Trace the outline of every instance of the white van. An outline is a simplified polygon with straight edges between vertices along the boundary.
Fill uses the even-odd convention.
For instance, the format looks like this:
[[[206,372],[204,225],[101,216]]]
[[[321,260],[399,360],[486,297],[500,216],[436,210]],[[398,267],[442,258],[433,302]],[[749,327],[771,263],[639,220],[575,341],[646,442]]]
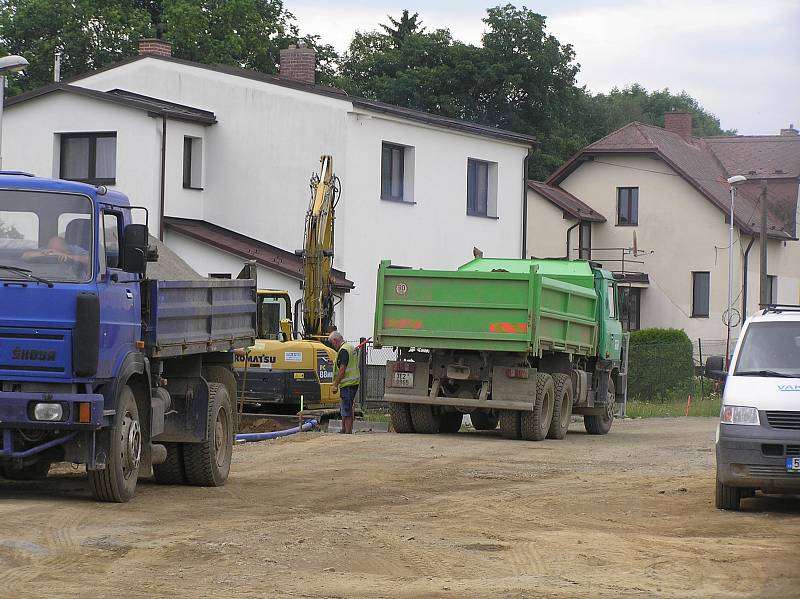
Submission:
[[[800,306],[772,306],[747,320],[737,343],[727,374],[723,372],[722,357],[709,358],[706,369],[709,376],[725,379],[721,414],[716,439],[716,508],[727,510],[739,510],[741,499],[754,496],[756,489],[768,493],[800,493]]]

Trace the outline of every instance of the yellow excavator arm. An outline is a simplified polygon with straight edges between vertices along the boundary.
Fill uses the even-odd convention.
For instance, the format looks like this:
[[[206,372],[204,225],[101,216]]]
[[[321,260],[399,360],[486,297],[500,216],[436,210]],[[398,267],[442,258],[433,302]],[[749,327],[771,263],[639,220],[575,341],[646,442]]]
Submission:
[[[311,202],[307,213],[303,249],[299,252],[302,256],[304,271],[303,306],[303,337],[322,338],[326,336],[333,319],[334,298],[332,288],[331,277],[334,249],[334,230],[335,210],[340,191],[338,180],[333,171],[333,158],[329,154],[320,157],[320,172],[311,177]]]

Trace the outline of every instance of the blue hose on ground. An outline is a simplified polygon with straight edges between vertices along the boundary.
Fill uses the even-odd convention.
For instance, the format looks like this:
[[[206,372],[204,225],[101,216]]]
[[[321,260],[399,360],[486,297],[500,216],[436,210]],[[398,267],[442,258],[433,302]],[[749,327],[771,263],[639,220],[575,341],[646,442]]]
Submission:
[[[300,426],[278,431],[259,433],[252,433],[236,434],[236,441],[253,442],[274,439],[295,434],[304,431],[310,430],[317,426],[318,422],[315,418],[304,423]]]

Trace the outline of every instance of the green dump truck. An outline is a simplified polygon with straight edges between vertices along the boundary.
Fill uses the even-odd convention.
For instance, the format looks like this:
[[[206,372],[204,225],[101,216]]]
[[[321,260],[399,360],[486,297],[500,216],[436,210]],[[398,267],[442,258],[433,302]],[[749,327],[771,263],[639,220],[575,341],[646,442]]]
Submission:
[[[398,348],[397,360],[387,362],[384,399],[388,402],[393,426],[398,433],[458,432],[464,414],[469,414],[476,430],[494,430],[498,425],[506,438],[531,440],[564,439],[573,413],[583,415],[587,433],[606,435],[612,426],[616,401],[622,401],[627,383],[623,357],[627,350],[627,335],[623,333],[617,313],[617,287],[612,274],[593,262],[552,259],[507,259],[477,258],[454,271],[416,270],[382,261],[378,272],[374,339],[376,346]]]

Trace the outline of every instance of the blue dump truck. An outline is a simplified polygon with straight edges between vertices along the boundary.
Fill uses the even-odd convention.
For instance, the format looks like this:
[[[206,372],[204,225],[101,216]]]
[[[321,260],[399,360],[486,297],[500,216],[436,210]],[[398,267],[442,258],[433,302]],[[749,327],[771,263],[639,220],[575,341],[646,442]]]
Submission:
[[[19,173],[0,173],[0,477],[19,480],[46,476],[53,462],[85,464],[92,494],[100,501],[126,502],[134,495],[138,477],[153,474],[158,483],[221,486],[228,476],[236,427],[236,384],[231,369],[234,349],[253,344],[256,325],[256,282],[254,278],[169,280],[147,272],[148,262],[158,259],[146,225],[132,223],[136,210],[122,193],[81,183],[43,179]]]

